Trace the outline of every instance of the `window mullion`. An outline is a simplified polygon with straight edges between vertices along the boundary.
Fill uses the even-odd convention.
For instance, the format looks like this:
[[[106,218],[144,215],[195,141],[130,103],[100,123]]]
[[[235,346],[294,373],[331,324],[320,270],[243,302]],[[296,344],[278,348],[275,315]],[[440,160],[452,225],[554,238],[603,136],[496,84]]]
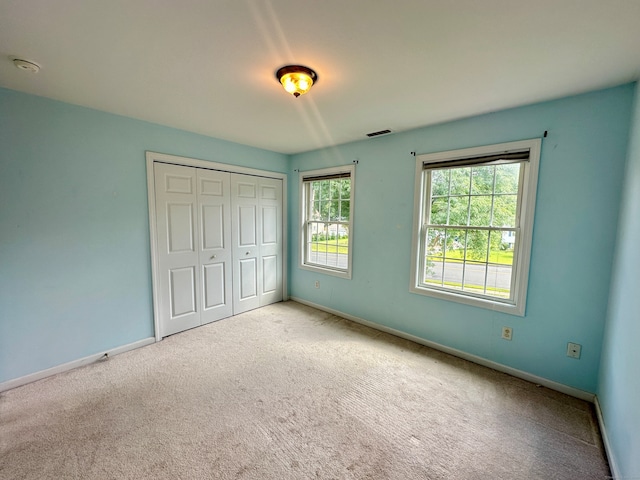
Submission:
[[[493,227],[494,211],[495,198],[496,176],[496,168],[494,165],[493,170],[492,188],[491,203],[490,218],[489,225]]]
[[[471,192],[473,173],[473,168],[471,168],[469,172],[468,194],[467,197],[467,212],[466,225],[470,225],[471,202]]]
[[[311,183],[305,182],[303,185],[304,189],[305,207],[305,220],[306,220],[304,224],[305,228],[304,235],[304,242],[305,246],[304,259],[305,263],[310,261],[312,246],[312,237],[310,233],[311,227],[312,198],[311,191]]]
[[[457,225],[450,225],[430,224],[426,223],[425,225],[430,228],[439,228],[462,229],[469,229],[476,230],[491,231],[495,230],[500,231],[517,231],[517,227],[507,227],[479,226]]]
[[[464,291],[466,269],[467,261],[466,263],[467,252],[468,232],[469,231],[465,229],[464,247],[463,258],[463,264],[461,283],[461,290]]]
[[[487,237],[487,254],[485,261],[485,267],[484,278],[483,291],[486,296],[487,290],[487,282],[488,276],[489,264],[491,253],[491,231],[489,231]],[[495,176],[494,179],[495,181]]]

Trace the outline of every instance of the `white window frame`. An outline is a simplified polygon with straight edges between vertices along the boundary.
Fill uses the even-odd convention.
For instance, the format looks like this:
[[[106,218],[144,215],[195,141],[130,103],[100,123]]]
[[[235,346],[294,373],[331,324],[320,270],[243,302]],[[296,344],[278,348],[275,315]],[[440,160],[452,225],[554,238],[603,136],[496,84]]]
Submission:
[[[416,155],[416,162],[412,251],[411,277],[410,292],[421,294],[520,316],[525,316],[535,205],[541,144],[541,139],[534,139],[427,154]],[[522,162],[521,170],[523,175],[518,200],[519,207],[516,219],[516,227],[519,231],[516,242],[512,275],[516,278],[512,284],[513,300],[492,299],[477,296],[461,291],[456,291],[433,287],[423,284],[426,236],[425,215],[430,195],[425,164],[453,161],[466,158],[487,156],[529,149],[529,160]]]
[[[353,241],[354,207],[355,187],[355,165],[342,166],[301,172],[299,174],[300,208],[300,259],[299,266],[303,269],[348,279],[352,279]],[[329,176],[348,173],[351,181],[350,192],[350,208],[348,226],[349,235],[348,254],[348,265],[346,269],[310,263],[308,260],[307,240],[308,230],[307,225],[310,205],[309,204],[309,190],[304,178]]]

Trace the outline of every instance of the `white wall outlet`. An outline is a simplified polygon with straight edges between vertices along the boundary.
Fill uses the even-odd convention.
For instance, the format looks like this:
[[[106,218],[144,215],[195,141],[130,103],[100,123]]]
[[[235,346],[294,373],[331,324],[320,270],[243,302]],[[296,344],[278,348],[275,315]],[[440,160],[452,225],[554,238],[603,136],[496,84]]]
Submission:
[[[502,337],[503,339],[511,341],[512,339],[513,333],[513,329],[510,327],[506,327],[506,326],[502,328]]]
[[[567,345],[567,356],[572,358],[579,359],[581,355],[581,345],[576,343],[572,343],[570,341]]]
[[[316,280],[314,285],[316,289],[317,288],[320,288],[320,282]]]

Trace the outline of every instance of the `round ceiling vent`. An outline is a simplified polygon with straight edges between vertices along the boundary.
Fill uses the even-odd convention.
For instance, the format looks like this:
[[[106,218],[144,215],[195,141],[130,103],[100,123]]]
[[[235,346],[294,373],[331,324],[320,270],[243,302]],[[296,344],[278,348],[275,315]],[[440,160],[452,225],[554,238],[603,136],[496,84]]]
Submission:
[[[40,70],[40,66],[35,63],[26,60],[20,59],[14,59],[13,62],[15,66],[19,69],[27,71],[34,73],[36,73]]]

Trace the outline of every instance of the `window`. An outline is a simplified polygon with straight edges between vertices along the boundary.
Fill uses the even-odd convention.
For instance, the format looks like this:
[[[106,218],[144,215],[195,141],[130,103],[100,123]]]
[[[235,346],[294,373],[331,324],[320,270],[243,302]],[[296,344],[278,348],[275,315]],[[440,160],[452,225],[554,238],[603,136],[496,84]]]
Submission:
[[[414,240],[411,291],[524,316],[540,147],[540,139],[416,156],[416,192],[414,222]]]
[[[302,222],[301,233],[301,267],[351,279],[353,202],[354,165],[300,173]]]

